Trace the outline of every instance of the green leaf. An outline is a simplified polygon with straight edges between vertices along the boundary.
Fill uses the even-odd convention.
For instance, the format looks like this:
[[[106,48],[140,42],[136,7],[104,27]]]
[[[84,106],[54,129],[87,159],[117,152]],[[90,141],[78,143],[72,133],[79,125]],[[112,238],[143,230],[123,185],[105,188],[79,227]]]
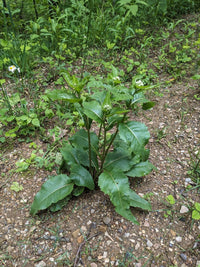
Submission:
[[[146,162],[141,162],[135,165],[127,172],[126,173],[127,176],[134,177],[141,177],[146,175],[152,171],[154,167],[149,161],[144,161]]]
[[[135,15],[136,17],[138,10],[138,5],[132,5],[128,6],[128,8],[134,17]]]
[[[87,148],[86,150],[78,149],[76,147],[76,152],[75,152],[80,163],[82,165],[89,167],[90,163],[89,165],[89,151]],[[91,154],[91,162],[93,167],[95,167],[95,169],[98,169],[98,160],[96,154],[92,149]]]
[[[77,150],[70,145],[71,144],[67,144],[61,149],[61,153],[64,159],[67,164],[68,165],[70,166],[74,164],[78,164],[79,165],[80,163],[77,157],[76,151]]]
[[[135,192],[131,190],[129,186],[129,182],[127,176],[122,172],[113,170],[111,171],[104,171],[99,177],[99,179],[98,183],[101,189],[104,193],[109,195],[111,202],[114,204],[116,212],[123,216],[134,223],[138,224],[137,220],[136,219],[133,215],[130,210],[130,206],[131,206],[147,210],[151,210],[151,205],[145,200],[138,196]]]
[[[3,143],[6,141],[5,137],[0,137],[0,142]]]
[[[136,0],[136,3],[139,3],[144,5],[149,6],[146,2],[140,0]]]
[[[137,225],[139,225],[139,223],[135,217],[132,213],[130,209],[125,209],[122,207],[119,206],[115,208],[115,211],[126,219],[132,222]]]
[[[76,147],[84,149],[88,149],[89,148],[88,137],[88,132],[83,129],[82,129],[77,132],[69,139],[72,144]],[[90,133],[90,137],[91,147],[93,151],[95,151],[96,154],[98,154],[98,141],[99,143],[96,133],[92,132]]]
[[[51,212],[55,212],[61,210],[69,201],[71,197],[71,195],[69,195],[63,199],[59,200],[57,203],[53,203],[49,208]]]
[[[69,170],[69,166],[76,165],[83,165],[89,167],[89,150],[87,149],[83,150],[81,147],[80,149],[72,147],[70,144],[66,144],[64,148],[61,149],[61,152],[65,161],[66,165],[67,164]],[[98,169],[98,162],[96,154],[92,149],[91,154],[91,158],[92,166]]]
[[[172,195],[168,195],[166,198],[167,201],[172,205],[176,204],[175,203],[175,200],[173,196]]]
[[[78,98],[73,94],[67,93],[66,90],[56,90],[58,89],[51,91],[46,93],[48,97],[49,98],[54,101],[59,100],[67,101],[71,103],[79,102],[82,100]]]
[[[30,164],[25,161],[23,160],[25,159],[22,159],[20,160],[15,163],[17,167],[17,168],[16,172],[21,172],[25,171],[29,168]]]
[[[114,205],[115,207],[120,206],[120,207],[124,207],[124,209],[129,209],[130,206],[127,200],[128,199],[124,197],[125,192],[129,190],[129,182],[127,176],[122,172],[116,171],[116,173],[113,169],[113,171],[104,171],[99,177],[98,183],[101,189],[104,193],[109,195],[111,201]]]
[[[31,121],[34,126],[40,127],[40,121],[36,118],[35,118]]]
[[[138,122],[131,121],[123,124],[121,123],[119,126],[119,132],[120,138],[130,145],[130,146],[134,152],[134,153],[138,153],[144,150],[144,146],[147,144],[150,137],[149,131],[148,130],[145,124]]]
[[[192,75],[192,79],[196,80],[200,79],[200,74],[197,74],[193,76]]]
[[[7,81],[5,79],[0,79],[0,85],[2,85]]]
[[[21,184],[20,186],[18,182],[13,182],[10,188],[12,191],[18,192],[23,190],[23,186]]]
[[[127,171],[131,168],[132,164],[129,157],[130,156],[128,152],[120,149],[118,149],[113,152],[108,153],[108,154],[106,157],[105,162],[103,168],[109,171],[115,170],[119,169],[117,170],[123,171]]]
[[[128,197],[130,204],[130,206],[138,208],[145,210],[151,211],[151,206],[149,202],[142,198],[133,191],[134,190],[129,189],[126,193],[127,198]]]
[[[145,103],[143,103],[142,108],[143,110],[147,110],[150,109],[155,106],[155,102],[149,101]]]
[[[200,203],[197,202],[196,201],[194,205],[196,210],[200,212]]]
[[[35,215],[39,210],[43,210],[48,208],[48,207],[54,203],[56,203],[60,200],[63,199],[71,193],[73,189],[74,185],[74,184],[68,176],[64,174],[60,174],[60,175],[52,177],[43,184],[40,190],[36,195],[32,204],[30,214]]]
[[[85,102],[83,103],[84,111],[84,112],[86,115],[87,116],[93,120],[99,123],[101,123],[103,118],[103,114],[102,109],[99,103],[95,101],[90,101],[92,102]]]
[[[144,103],[148,102],[148,101],[145,97],[143,93],[144,92],[140,92],[135,94],[134,95],[131,103],[132,105],[138,103]]]
[[[196,220],[200,220],[200,212],[196,210],[193,210],[192,215],[192,219]]]
[[[77,187],[73,190],[72,194],[77,197],[78,196],[82,194],[84,192],[85,188],[80,186],[79,188],[79,186]]]
[[[130,0],[120,0],[119,3],[121,5],[125,5],[130,3],[132,1]]]
[[[67,71],[63,71],[61,74],[63,75],[63,77],[69,86],[73,89],[78,92],[82,92],[81,91],[88,82],[89,80],[89,76],[84,77],[83,79],[79,79],[74,75],[70,75]]]
[[[93,179],[91,175],[85,168],[80,165],[73,165],[71,169],[70,177],[74,184],[76,184],[78,186],[86,187],[90,189],[90,190],[94,190],[94,183]]]

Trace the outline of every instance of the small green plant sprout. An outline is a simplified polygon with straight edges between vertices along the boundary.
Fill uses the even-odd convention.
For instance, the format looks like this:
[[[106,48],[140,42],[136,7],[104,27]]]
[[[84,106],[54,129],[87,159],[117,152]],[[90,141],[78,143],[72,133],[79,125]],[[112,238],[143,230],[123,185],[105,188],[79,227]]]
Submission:
[[[170,208],[171,207],[176,203],[174,197],[172,195],[168,195],[166,198],[166,200],[168,204],[168,207],[170,204]],[[172,216],[172,210],[170,209],[164,210],[167,212],[164,213],[164,217],[167,218],[170,216]]]
[[[27,170],[30,164],[29,163],[24,160],[26,159],[22,159],[20,160],[15,163],[16,167],[17,167],[16,172],[22,172]]]
[[[200,203],[196,202],[195,201],[192,213],[192,219],[196,220],[200,220]]]
[[[36,157],[35,151],[34,150],[31,154],[30,158],[26,159],[23,158],[18,161],[15,163],[16,167],[17,167],[16,172],[22,172],[27,170],[31,164],[33,164]]]
[[[175,200],[173,196],[172,195],[168,195],[166,198],[167,202],[171,205],[174,205],[175,204]]]
[[[60,167],[60,172],[57,176],[53,176],[42,185],[41,189],[36,195],[31,207],[31,214],[34,215],[41,210],[49,208],[53,211],[60,210],[72,196],[78,196],[83,193],[85,189],[93,190],[98,187],[109,196],[111,201],[115,207],[115,211],[122,216],[134,223],[139,224],[137,220],[131,212],[131,207],[151,211],[151,204],[138,195],[130,188],[129,179],[134,179],[134,177],[141,177],[151,172],[154,166],[148,161],[149,151],[146,146],[150,137],[149,131],[143,123],[130,120],[131,112],[137,106],[147,109],[152,107],[152,103],[147,100],[144,95],[147,86],[142,86],[142,81],[136,86],[134,82],[129,88],[122,84],[121,79],[113,82],[113,77],[120,77],[120,73],[116,68],[112,66],[112,73],[108,75],[106,79],[85,76],[82,80],[66,72],[61,73],[68,85],[68,89],[64,88],[48,92],[48,97],[55,101],[67,101],[72,111],[77,110],[83,123],[83,128],[76,131],[74,135],[69,138],[67,143],[61,149],[62,159],[62,163]]]
[[[20,186],[18,182],[13,182],[10,188],[12,191],[18,192],[23,190],[23,186],[21,184]]]

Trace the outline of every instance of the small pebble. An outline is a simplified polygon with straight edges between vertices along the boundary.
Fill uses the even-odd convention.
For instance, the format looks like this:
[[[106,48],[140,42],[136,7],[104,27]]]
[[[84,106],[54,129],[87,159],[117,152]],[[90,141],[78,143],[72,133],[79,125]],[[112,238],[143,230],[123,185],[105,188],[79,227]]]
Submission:
[[[40,263],[35,264],[35,267],[45,267],[46,265],[47,264],[43,261],[38,262]]]
[[[140,243],[138,241],[135,247],[135,250],[138,250],[140,247]]]
[[[147,246],[150,247],[154,246],[153,245],[151,241],[149,239],[147,242]]]
[[[181,253],[180,256],[182,259],[182,260],[186,261],[187,260],[187,256],[183,253]]]
[[[149,223],[146,221],[145,220],[144,225],[145,227],[149,227]]]
[[[182,237],[178,236],[177,235],[176,240],[178,243],[182,242]]]
[[[103,220],[104,224],[108,225],[111,221],[112,220],[108,217],[104,217]]]
[[[182,205],[184,206],[181,206],[180,213],[183,214],[188,212],[189,210],[186,206]]]
[[[191,178],[186,178],[185,181],[187,183],[191,183],[192,182]]]
[[[130,236],[130,233],[126,233],[125,232],[124,237],[126,237],[126,238]]]
[[[96,263],[92,263],[91,262],[90,267],[98,267]]]

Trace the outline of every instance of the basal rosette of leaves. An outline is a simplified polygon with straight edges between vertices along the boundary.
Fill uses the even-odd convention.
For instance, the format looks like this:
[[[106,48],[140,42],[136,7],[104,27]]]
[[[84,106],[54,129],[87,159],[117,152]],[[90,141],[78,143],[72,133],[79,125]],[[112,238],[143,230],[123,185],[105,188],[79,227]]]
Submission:
[[[130,120],[131,112],[138,105],[144,109],[151,108],[154,104],[145,98],[144,93],[149,87],[137,82],[137,77],[134,77],[132,84],[128,89],[121,81],[120,74],[116,68],[112,67],[112,73],[108,75],[106,79],[90,77],[80,79],[66,72],[62,72],[62,76],[68,85],[68,89],[55,90],[47,93],[47,96],[54,101],[66,101],[71,103],[73,110],[76,109],[80,115],[80,119],[84,121],[84,125],[82,129],[77,129],[76,132],[61,149],[63,158],[63,162],[60,168],[60,173],[56,176],[52,177],[43,184],[40,191],[36,195],[31,208],[31,214],[34,215],[40,211],[48,208],[52,211],[60,210],[69,200],[73,196],[78,196],[83,193],[85,189],[93,190],[98,186],[104,193],[108,195],[115,208],[116,212],[125,218],[137,224],[139,223],[131,211],[131,207],[151,211],[151,205],[132,190],[129,181],[135,177],[141,177],[151,172],[154,166],[148,161],[149,151],[146,146],[150,137],[147,127],[143,123]],[[118,77],[118,83],[115,82],[115,77]]]

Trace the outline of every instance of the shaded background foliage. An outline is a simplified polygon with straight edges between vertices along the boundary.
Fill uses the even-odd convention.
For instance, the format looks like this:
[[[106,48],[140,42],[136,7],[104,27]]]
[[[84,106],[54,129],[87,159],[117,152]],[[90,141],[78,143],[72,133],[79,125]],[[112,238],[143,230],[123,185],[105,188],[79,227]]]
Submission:
[[[58,64],[64,60],[69,62],[74,59],[88,55],[88,51],[98,48],[105,49],[105,58],[107,55],[107,51],[122,51],[129,47],[137,47],[138,41],[146,35],[151,36],[153,28],[157,28],[170,21],[170,19],[177,18],[181,15],[199,11],[200,7],[200,0],[121,0],[107,0],[102,1],[96,0],[26,0],[19,0],[15,1],[3,0],[0,3],[0,27],[2,30],[0,33],[0,71],[6,71],[8,66],[13,64],[21,69],[22,75],[26,74],[39,63],[44,62],[49,63],[48,55],[57,60]]]

